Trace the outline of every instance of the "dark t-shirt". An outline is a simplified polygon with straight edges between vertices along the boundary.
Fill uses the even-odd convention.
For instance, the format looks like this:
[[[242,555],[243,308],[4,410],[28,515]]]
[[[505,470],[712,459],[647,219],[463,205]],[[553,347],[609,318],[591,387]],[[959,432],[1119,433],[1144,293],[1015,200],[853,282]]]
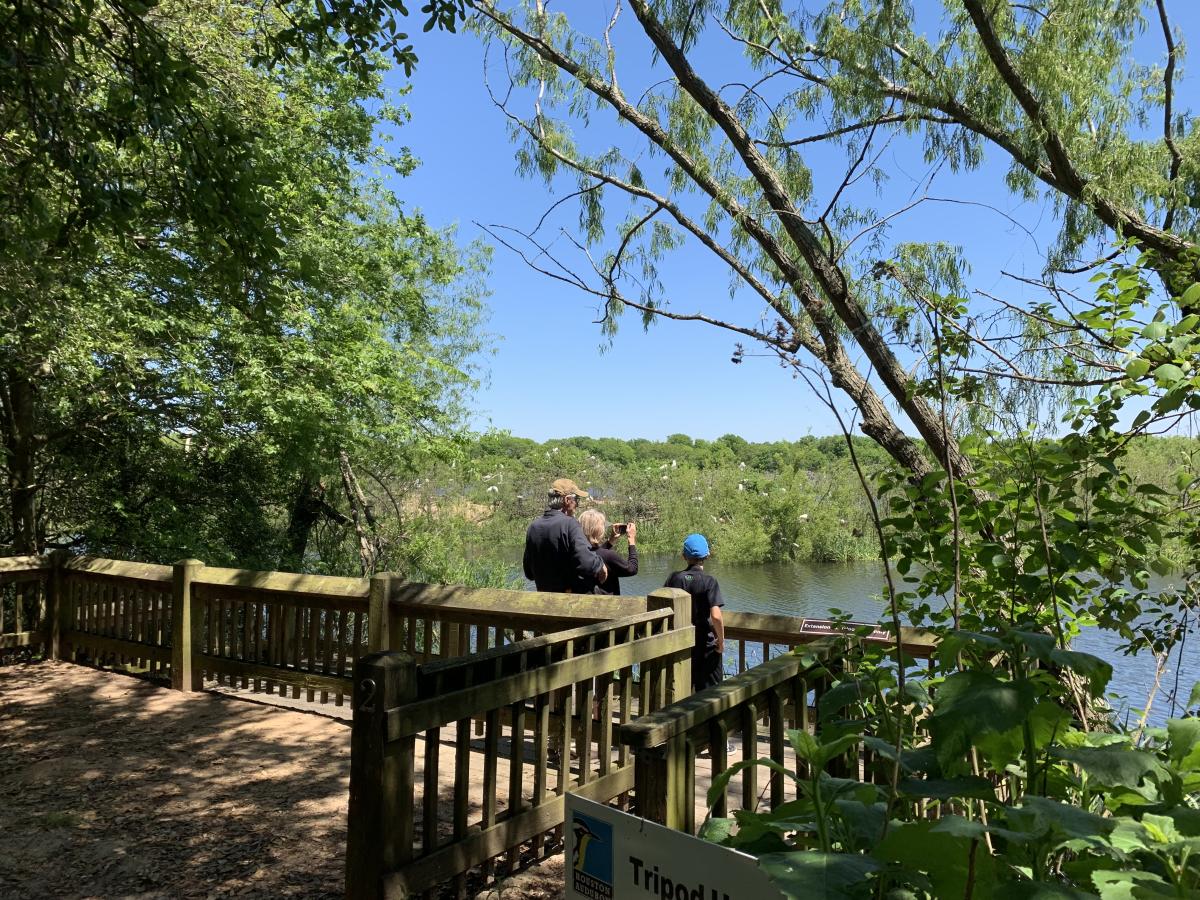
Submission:
[[[595,584],[595,578],[603,564],[602,560],[591,548],[578,521],[559,510],[547,509],[543,515],[533,521],[528,528],[523,559],[523,570],[526,577],[535,582],[537,591],[590,593]]]
[[[624,558],[613,549],[610,541],[600,545],[592,545],[592,549],[601,557],[607,567],[608,573],[608,580],[596,586],[595,592],[614,595],[621,595],[619,578],[633,576],[638,573],[638,557],[635,545],[629,545],[627,558]]]
[[[696,564],[684,570],[672,573],[665,582],[665,587],[683,589],[692,596],[692,623],[696,630],[696,651],[715,651],[717,644],[717,638],[712,626],[711,615],[711,607],[723,607],[725,603],[717,580],[712,576],[705,573],[700,565]]]

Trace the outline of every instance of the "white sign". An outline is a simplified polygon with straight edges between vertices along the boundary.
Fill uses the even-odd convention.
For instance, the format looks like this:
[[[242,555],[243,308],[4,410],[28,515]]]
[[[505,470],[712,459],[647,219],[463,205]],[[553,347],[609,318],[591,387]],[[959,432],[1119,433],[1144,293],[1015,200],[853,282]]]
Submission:
[[[650,900],[782,900],[783,895],[759,868],[754,857],[568,793],[565,799],[566,855],[565,859],[565,900]]]

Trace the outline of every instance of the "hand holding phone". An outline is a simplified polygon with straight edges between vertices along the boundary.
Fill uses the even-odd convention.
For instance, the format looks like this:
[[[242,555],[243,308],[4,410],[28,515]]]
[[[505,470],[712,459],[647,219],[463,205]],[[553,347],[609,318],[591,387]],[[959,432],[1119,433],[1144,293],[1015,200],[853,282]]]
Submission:
[[[613,523],[612,527],[614,535],[623,535],[627,533],[627,523]]]

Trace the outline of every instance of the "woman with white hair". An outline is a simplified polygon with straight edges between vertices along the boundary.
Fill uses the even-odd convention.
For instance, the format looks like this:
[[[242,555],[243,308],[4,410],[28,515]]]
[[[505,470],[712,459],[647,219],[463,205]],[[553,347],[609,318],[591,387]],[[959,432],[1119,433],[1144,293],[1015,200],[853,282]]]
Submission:
[[[614,524],[606,540],[606,534],[609,530],[604,513],[595,509],[588,509],[579,515],[578,521],[592,549],[604,562],[607,568],[607,578],[596,586],[594,593],[616,595],[621,594],[619,578],[636,575],[638,571],[638,559],[636,547],[636,522]],[[623,558],[613,548],[613,542],[623,535],[628,539],[627,557]]]

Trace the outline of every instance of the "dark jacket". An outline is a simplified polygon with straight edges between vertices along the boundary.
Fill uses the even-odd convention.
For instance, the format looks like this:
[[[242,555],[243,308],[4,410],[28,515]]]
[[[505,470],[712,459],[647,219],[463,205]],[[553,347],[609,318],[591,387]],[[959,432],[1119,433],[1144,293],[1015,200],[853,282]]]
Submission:
[[[607,567],[608,577],[606,581],[596,586],[595,593],[600,594],[621,595],[619,578],[633,576],[638,573],[638,557],[635,545],[629,545],[627,558],[622,558],[612,547],[611,542],[606,542],[602,545],[592,545],[592,549],[601,557]]]
[[[592,550],[578,521],[559,510],[547,509],[542,516],[532,522],[527,531],[523,562],[524,575],[534,582],[538,591],[587,593],[592,591],[603,562],[600,556]]]
[[[692,623],[695,627],[696,649],[695,655],[716,650],[717,640],[711,619],[711,608],[716,607],[723,607],[725,602],[716,579],[703,571],[699,564],[695,564],[682,571],[673,572],[667,579],[664,586],[670,588],[680,588],[689,593],[692,599]]]

